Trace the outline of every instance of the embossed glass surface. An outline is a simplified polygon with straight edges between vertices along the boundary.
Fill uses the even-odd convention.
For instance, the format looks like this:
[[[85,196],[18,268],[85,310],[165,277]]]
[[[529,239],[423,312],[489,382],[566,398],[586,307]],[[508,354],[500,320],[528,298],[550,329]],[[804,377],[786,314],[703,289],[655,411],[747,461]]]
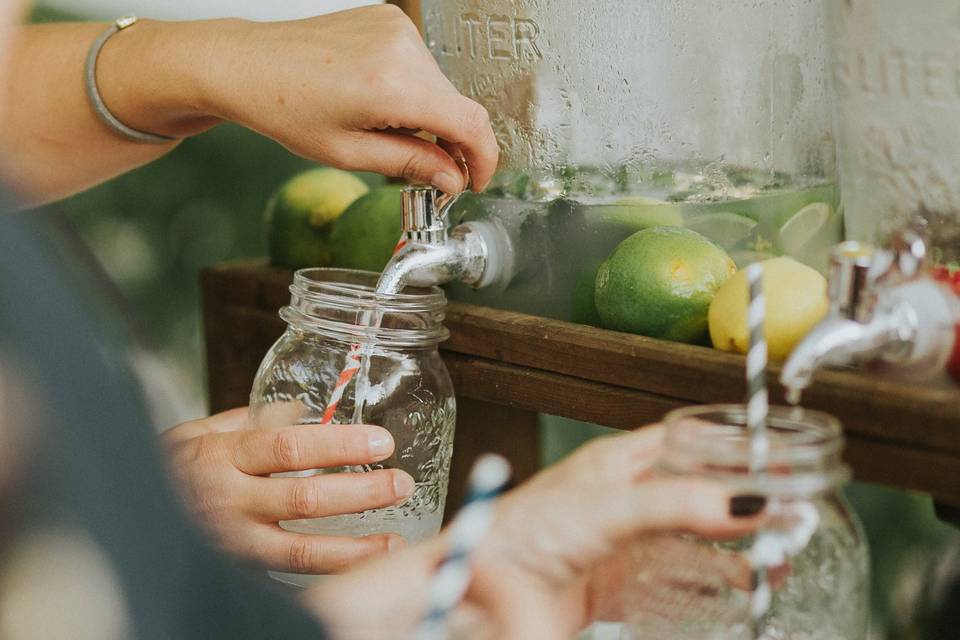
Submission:
[[[401,506],[368,511],[364,513],[281,523],[285,529],[307,533],[358,536],[387,532],[399,533],[411,543],[435,534],[440,528],[448,484],[455,420],[455,402],[451,380],[436,347],[448,334],[442,323],[446,299],[441,289],[406,289],[400,295],[373,294],[378,274],[332,269],[309,269],[296,272],[290,304],[280,311],[288,327],[263,360],[251,391],[250,410],[254,423],[260,428],[319,423],[353,344],[361,344],[370,359],[365,383],[358,374],[346,388],[333,420],[339,425],[353,422],[358,382],[365,391],[361,422],[382,426],[391,432],[395,440],[395,454],[372,468],[400,468],[413,475],[416,485],[413,496]],[[382,314],[379,328],[361,326],[365,311]],[[368,468],[339,468],[305,471],[293,475],[340,472],[362,473]],[[301,585],[309,581],[303,576],[277,574],[281,579]]]
[[[891,232],[909,221],[914,214],[924,209],[950,215],[960,221],[960,45],[960,5],[951,0],[926,0],[920,4],[897,0],[824,0],[828,8],[840,170],[847,214],[846,228],[849,239],[874,243],[884,241]]]
[[[776,544],[786,552],[786,561],[766,573],[772,587],[770,605],[760,625],[761,635],[755,637],[751,608],[753,574],[747,554],[754,547],[756,537],[715,542],[689,535],[649,535],[635,542],[633,564],[628,568],[623,600],[629,623],[622,636],[627,640],[750,640],[754,637],[783,640],[865,640],[868,628],[868,551],[860,525],[838,490],[848,473],[841,461],[841,440],[838,422],[824,414],[774,406],[770,419],[770,462],[768,474],[749,473],[750,441],[742,405],[686,408],[668,415],[665,448],[658,466],[661,474],[706,478],[726,484],[734,494],[766,496],[768,518],[762,533],[765,545]]]
[[[426,41],[444,72],[459,89],[488,108],[502,149],[501,165],[545,180],[560,177],[565,166],[592,166],[603,172],[626,171],[641,177],[645,170],[682,166],[687,173],[724,171],[724,167],[794,176],[832,177],[834,155],[826,79],[826,45],[822,0],[762,0],[754,2],[718,2],[714,0],[606,0],[597,3],[574,0],[423,0]]]

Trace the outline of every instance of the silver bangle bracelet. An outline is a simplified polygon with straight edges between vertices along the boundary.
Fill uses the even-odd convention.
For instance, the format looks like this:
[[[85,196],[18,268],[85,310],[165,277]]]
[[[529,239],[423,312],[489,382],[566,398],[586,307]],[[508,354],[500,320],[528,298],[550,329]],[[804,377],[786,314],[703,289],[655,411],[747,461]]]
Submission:
[[[114,34],[135,24],[138,19],[134,16],[126,16],[116,20],[92,45],[88,53],[85,68],[85,81],[86,89],[92,108],[102,122],[115,132],[132,141],[155,144],[163,144],[178,140],[178,138],[140,131],[126,125],[113,115],[105,104],[101,96],[97,85],[96,74],[97,61],[101,50],[104,45]]]

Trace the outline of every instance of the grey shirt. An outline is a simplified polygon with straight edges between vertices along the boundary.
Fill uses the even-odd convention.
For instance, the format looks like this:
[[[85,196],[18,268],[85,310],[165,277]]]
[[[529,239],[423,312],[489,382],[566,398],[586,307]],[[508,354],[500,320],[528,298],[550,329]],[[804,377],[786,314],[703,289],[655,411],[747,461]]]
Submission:
[[[146,639],[323,638],[322,628],[280,587],[269,583],[262,571],[243,566],[217,554],[187,518],[168,481],[157,449],[140,385],[128,363],[126,323],[118,319],[97,279],[90,277],[90,264],[60,226],[36,214],[0,213],[0,369],[6,382],[0,390],[0,433],[18,434],[15,455],[0,456],[13,467],[12,478],[0,492],[0,577],[17,573],[8,565],[31,540],[49,540],[48,532],[79,532],[103,564],[109,584],[91,579],[87,589],[114,590],[126,625],[123,636]],[[69,614],[69,602],[54,588],[73,589],[76,601],[101,602],[70,583],[66,564],[40,553],[31,566],[50,561],[43,574],[50,583],[50,598],[37,598],[52,628]],[[0,584],[0,611],[11,593]],[[35,637],[45,637],[39,627]],[[105,615],[91,610],[89,616]]]

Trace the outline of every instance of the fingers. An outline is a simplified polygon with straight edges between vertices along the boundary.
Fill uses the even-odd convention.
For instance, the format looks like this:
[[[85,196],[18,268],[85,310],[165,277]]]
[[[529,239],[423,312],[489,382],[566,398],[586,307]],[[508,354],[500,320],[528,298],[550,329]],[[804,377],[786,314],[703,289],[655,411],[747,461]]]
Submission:
[[[763,521],[765,502],[761,496],[735,496],[720,485],[699,479],[666,477],[652,479],[631,487],[621,488],[620,495],[604,501],[603,515],[607,520],[606,525],[615,540],[645,532],[660,531],[684,531],[715,539],[732,538],[747,535],[755,530]]]
[[[253,487],[246,496],[249,501],[245,506],[248,511],[263,522],[305,519],[362,512],[368,510],[400,504],[408,499],[414,491],[414,480],[408,473],[396,469],[385,469],[362,473],[347,473],[325,474],[302,478],[255,478]]]
[[[250,425],[247,407],[240,407],[216,414],[209,417],[183,423],[165,431],[160,437],[167,443],[171,445],[191,439],[195,437],[216,433],[235,431],[247,429]]]
[[[250,557],[271,569],[295,573],[314,574],[338,573],[365,559],[397,550],[406,546],[401,536],[394,534],[381,534],[355,538],[294,533],[275,526],[264,526],[255,531],[242,555]]]
[[[597,530],[605,533],[610,540],[617,540],[647,532],[669,530],[682,530],[713,538],[731,538],[751,533],[762,519],[765,502],[761,496],[734,496],[720,484],[688,477],[653,476],[654,462],[660,454],[664,433],[663,426],[655,425],[625,435],[598,439],[573,456],[571,468],[563,474],[569,480],[581,475],[597,476],[596,469],[607,469],[605,478],[600,480],[606,485],[604,500],[591,499],[595,510],[604,517],[593,520]]]
[[[627,470],[635,476],[639,473],[645,473],[654,463],[661,453],[665,432],[663,425],[656,424],[643,427],[635,431],[607,438],[597,439],[595,454],[603,457],[618,456],[622,458]]]
[[[396,177],[404,178],[416,183],[429,184],[447,193],[460,193],[465,187],[465,179],[456,161],[441,146],[418,137],[397,132],[377,131],[367,131],[351,136],[338,152],[338,164],[343,168],[352,170],[361,169]]]
[[[499,156],[499,149],[488,113],[480,104],[455,92],[445,92],[431,97],[429,104],[420,106],[417,126],[435,135],[446,143],[454,145],[460,148],[468,165],[473,189],[478,192],[483,190],[489,183],[497,167]]]
[[[233,463],[242,471],[250,475],[264,475],[272,473],[306,470],[327,467],[368,464],[386,459],[393,453],[394,443],[391,433],[380,427],[369,425],[297,425],[286,427],[252,430],[240,434],[233,452]]]
[[[198,422],[203,422],[210,432],[216,433],[236,431],[246,429],[250,427],[249,415],[247,407],[238,407],[211,416]]]

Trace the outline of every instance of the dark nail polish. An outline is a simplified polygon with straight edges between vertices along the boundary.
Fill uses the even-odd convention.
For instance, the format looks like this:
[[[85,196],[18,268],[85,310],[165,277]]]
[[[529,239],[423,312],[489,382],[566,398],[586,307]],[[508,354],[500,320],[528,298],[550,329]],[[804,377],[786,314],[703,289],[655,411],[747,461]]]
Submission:
[[[730,501],[730,515],[734,517],[744,517],[753,516],[761,512],[765,508],[767,500],[766,497],[758,495],[742,495],[733,497]]]

